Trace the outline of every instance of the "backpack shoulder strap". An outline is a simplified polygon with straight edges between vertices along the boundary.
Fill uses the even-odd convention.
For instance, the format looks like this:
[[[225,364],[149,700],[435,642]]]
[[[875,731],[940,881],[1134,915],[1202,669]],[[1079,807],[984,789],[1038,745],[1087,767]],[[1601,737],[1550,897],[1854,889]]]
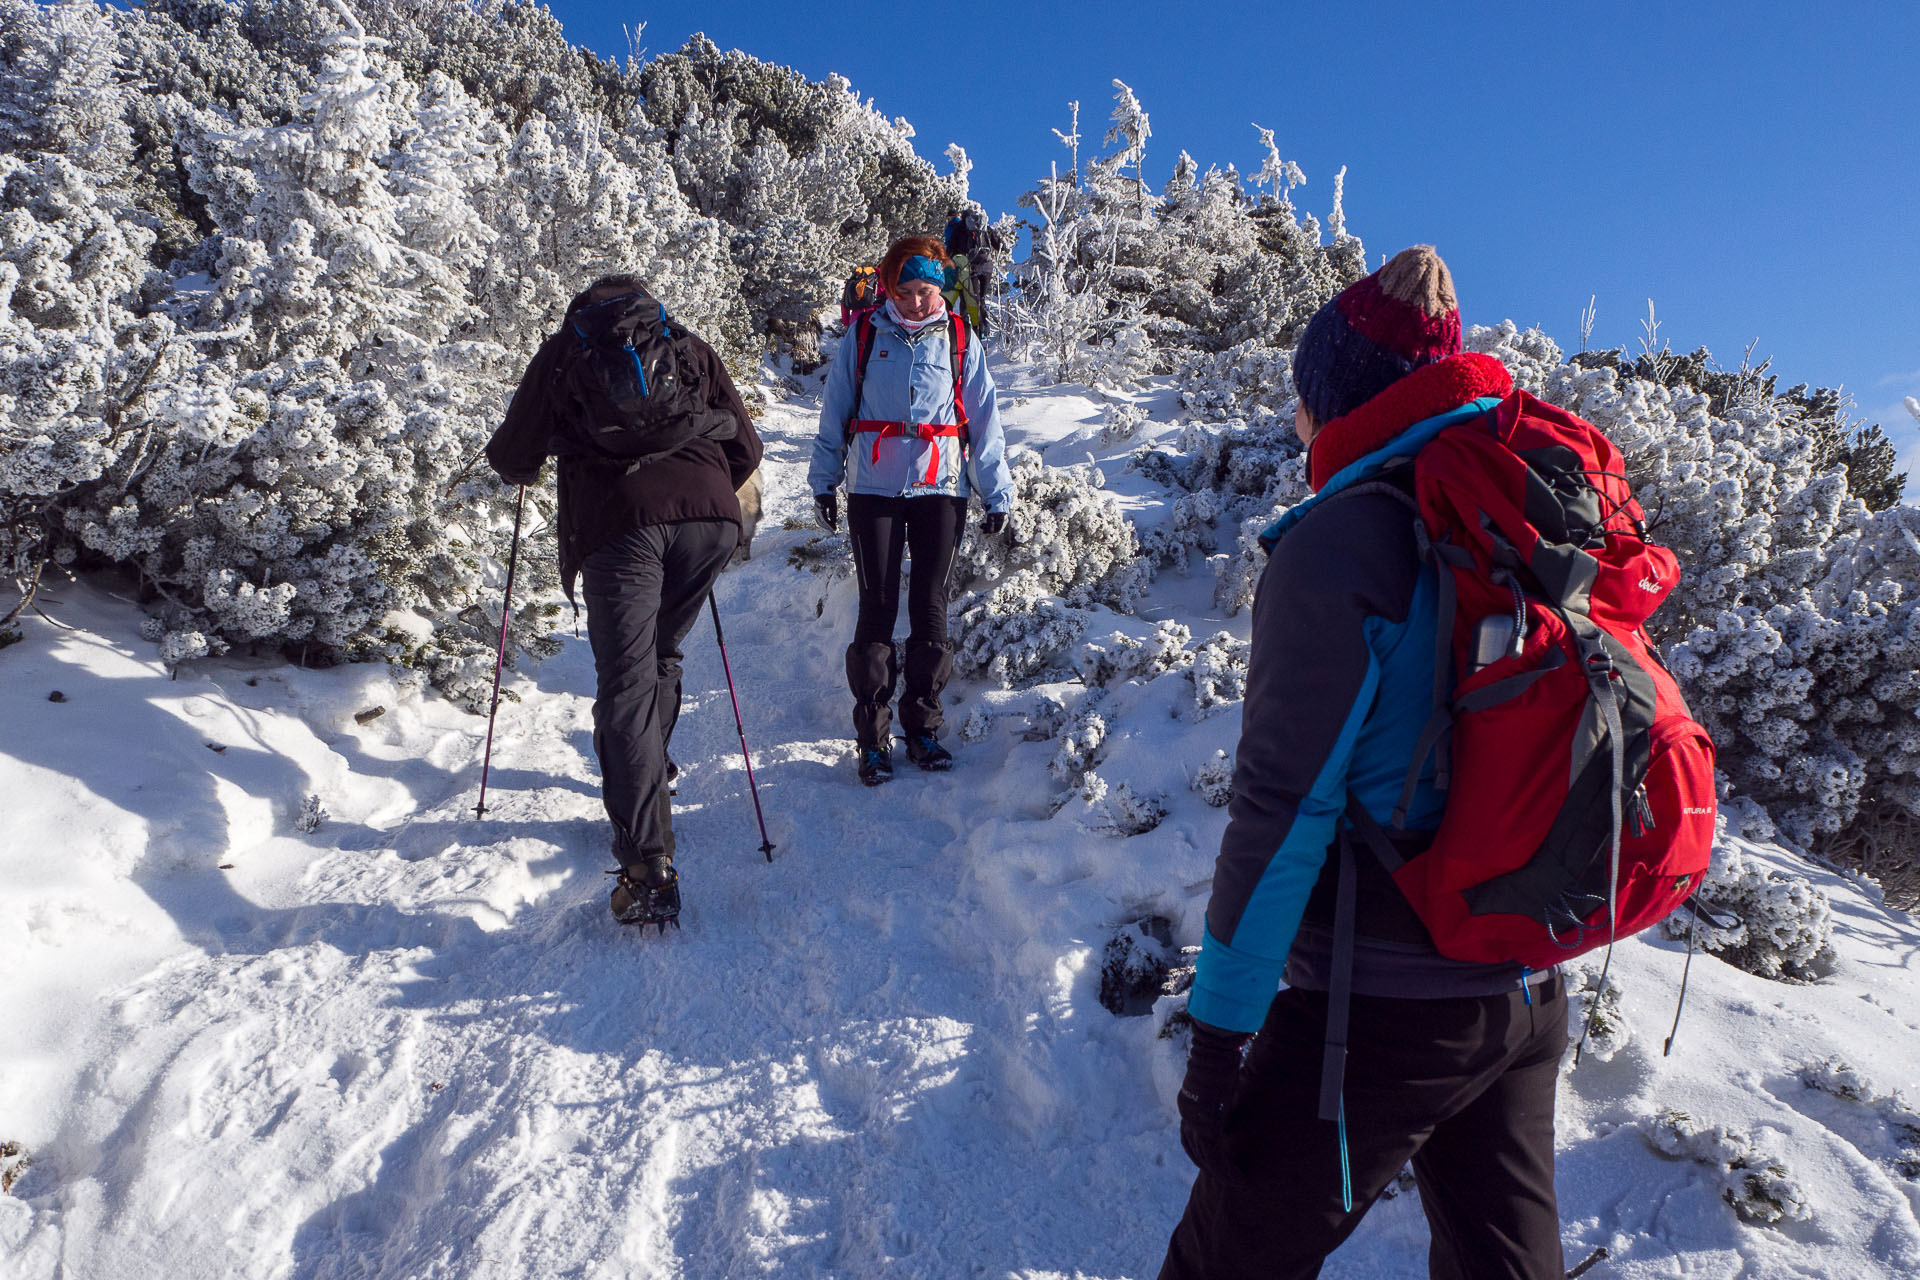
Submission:
[[[857,317],[855,331],[857,358],[850,418],[858,418],[863,395],[864,380],[875,339],[875,327],[871,310],[864,311]]]
[[[963,400],[962,389],[964,365],[967,346],[967,322],[956,312],[949,309],[950,338],[954,380],[953,400],[956,424],[963,428],[969,423]]]

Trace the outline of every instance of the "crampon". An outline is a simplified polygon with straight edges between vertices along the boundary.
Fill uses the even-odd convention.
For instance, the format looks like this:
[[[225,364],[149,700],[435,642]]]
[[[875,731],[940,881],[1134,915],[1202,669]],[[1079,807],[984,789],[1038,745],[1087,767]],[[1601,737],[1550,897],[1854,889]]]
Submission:
[[[681,903],[677,873],[669,862],[663,867],[664,878],[660,883],[649,885],[633,878],[624,871],[607,873],[617,876],[610,902],[611,913],[619,924],[644,927],[654,924],[663,935],[669,923],[678,930]]]

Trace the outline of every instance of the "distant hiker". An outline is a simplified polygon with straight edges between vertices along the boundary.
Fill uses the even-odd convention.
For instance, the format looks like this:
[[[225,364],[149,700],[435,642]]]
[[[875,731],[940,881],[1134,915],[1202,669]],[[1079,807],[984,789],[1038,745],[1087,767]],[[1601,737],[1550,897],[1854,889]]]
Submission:
[[[976,206],[965,213],[963,221],[968,233],[969,242],[964,252],[965,272],[970,280],[974,297],[981,310],[983,337],[987,333],[985,307],[992,295],[998,271],[997,256],[1004,250],[1004,242],[999,232],[988,223],[984,210]]]
[[[1163,1278],[1312,1277],[1409,1160],[1431,1230],[1431,1275],[1561,1280],[1563,1269],[1554,1182],[1554,1089],[1568,1030],[1566,985],[1558,970],[1445,959],[1380,862],[1353,843],[1352,823],[1385,828],[1397,807],[1409,817],[1392,846],[1409,861],[1433,838],[1448,800],[1420,738],[1447,672],[1436,673],[1438,571],[1419,554],[1407,459],[1440,414],[1476,418],[1514,389],[1499,361],[1463,351],[1451,274],[1431,247],[1417,246],[1345,290],[1312,317],[1295,351],[1296,421],[1316,495],[1274,546],[1253,607],[1251,656],[1229,820],[1218,858],[1192,997],[1193,1041],[1179,1104],[1182,1143],[1200,1171],[1160,1273]],[[1342,965],[1340,906],[1352,910],[1350,969]],[[1510,815],[1478,814],[1492,840]]]
[[[880,285],[877,267],[863,265],[856,268],[844,283],[840,306],[841,324],[850,330],[858,318],[880,305],[885,299],[885,291]]]
[[[678,324],[636,275],[603,276],[571,302],[559,331],[543,343],[524,373],[505,419],[486,447],[489,463],[507,483],[533,483],[546,456],[558,455],[559,565],[569,599],[582,575],[597,680],[594,741],[619,874],[611,897],[612,914],[622,924],[677,923],[680,901],[671,813],[669,742],[680,707],[681,645],[718,574],[744,539],[738,490],[754,475],[763,450],[748,413],[718,356],[701,339]]]
[[[982,532],[995,537],[1006,528],[1013,490],[993,380],[969,325],[945,306],[940,292],[951,269],[938,241],[919,236],[895,242],[878,268],[888,301],[856,323],[839,349],[827,381],[809,477],[822,525],[838,528],[837,487],[846,479],[848,533],[859,581],[859,621],[846,655],[860,778],[871,786],[891,779],[891,701],[904,666],[900,717],[909,759],[924,770],[947,769],[953,758],[937,739],[943,720],[940,695],[951,674],[952,650],[947,635],[948,578],[965,526],[968,494],[978,491],[986,509]],[[908,607],[910,630],[902,663],[893,643],[903,552],[911,555]]]
[[[962,214],[959,209],[949,209],[943,235],[944,247],[948,258],[956,262],[963,261],[972,244],[972,235]]]
[[[997,271],[996,254],[1003,249],[1003,238],[988,222],[984,211],[979,205],[971,205],[963,211],[950,210],[944,236],[945,249],[956,267],[944,294],[949,306],[964,313],[984,338],[988,333],[986,303],[991,295]]]

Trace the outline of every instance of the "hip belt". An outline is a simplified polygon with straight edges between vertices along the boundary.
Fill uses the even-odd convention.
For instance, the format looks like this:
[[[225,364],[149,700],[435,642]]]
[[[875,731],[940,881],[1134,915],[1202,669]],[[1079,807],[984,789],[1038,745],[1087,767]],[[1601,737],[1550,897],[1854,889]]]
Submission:
[[[853,434],[872,434],[874,438],[871,453],[872,462],[877,466],[880,443],[885,438],[914,438],[933,443],[942,438],[962,438],[964,428],[959,424],[917,424],[900,421],[856,420],[850,424]],[[931,486],[938,482],[940,456],[937,445],[931,452],[924,483]]]

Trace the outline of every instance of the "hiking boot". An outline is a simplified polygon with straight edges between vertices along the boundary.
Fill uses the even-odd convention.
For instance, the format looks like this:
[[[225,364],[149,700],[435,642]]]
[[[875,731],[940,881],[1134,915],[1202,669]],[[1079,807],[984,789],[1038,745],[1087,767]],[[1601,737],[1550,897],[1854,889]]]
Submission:
[[[952,767],[953,757],[932,734],[923,734],[906,738],[908,759],[924,771],[946,771]]]
[[[858,764],[858,773],[862,782],[869,786],[877,786],[892,779],[893,773],[890,752],[884,747],[864,748],[860,753]]]
[[[616,921],[623,925],[656,925],[663,934],[669,922],[677,928],[681,903],[677,873],[669,859],[662,857],[646,858],[638,872],[618,872],[609,906]]]

